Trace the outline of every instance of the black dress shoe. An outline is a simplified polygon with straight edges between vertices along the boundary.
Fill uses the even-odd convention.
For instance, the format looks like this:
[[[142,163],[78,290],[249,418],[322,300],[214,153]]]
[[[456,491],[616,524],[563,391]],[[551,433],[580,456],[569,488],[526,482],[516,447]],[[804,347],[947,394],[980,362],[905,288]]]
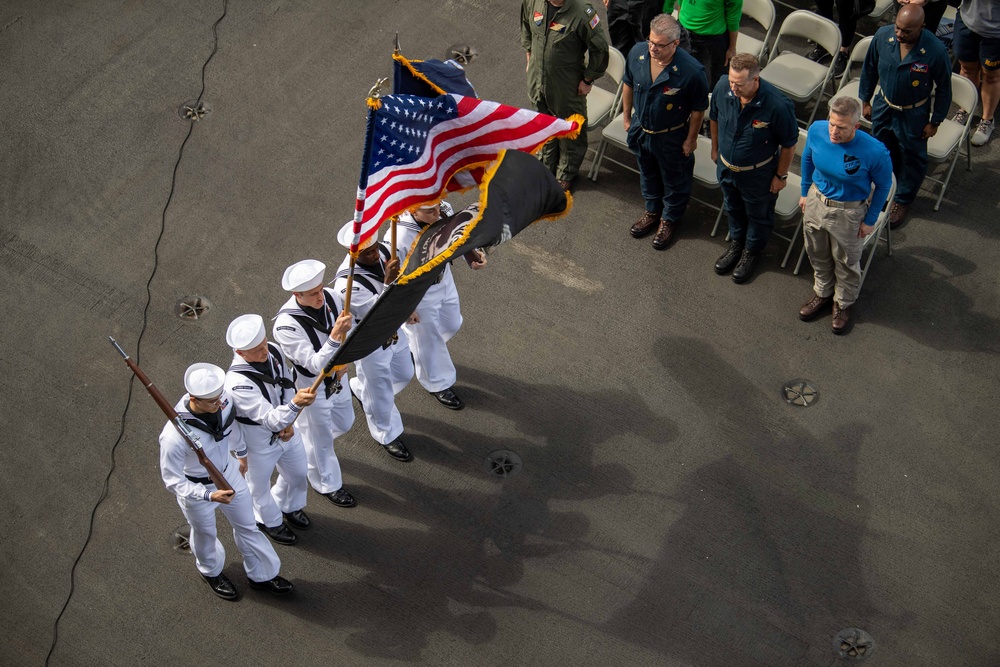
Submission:
[[[213,577],[202,575],[203,579],[208,583],[214,593],[221,598],[230,601],[234,601],[238,599],[238,594],[233,584],[225,575],[220,573],[219,575]]]
[[[744,283],[749,280],[758,265],[760,257],[760,252],[751,251],[745,249],[740,260],[733,273],[732,278],[735,283],[740,284]]]
[[[276,543],[284,545],[293,545],[297,543],[298,537],[293,533],[282,523],[275,527],[268,527],[258,522],[257,525],[258,529]]]
[[[339,507],[347,508],[356,505],[356,499],[343,487],[334,492],[324,494],[332,503]]]
[[[287,513],[283,513],[283,515],[288,524],[297,529],[304,530],[309,528],[311,522],[302,509]]]
[[[732,271],[741,258],[744,247],[741,242],[731,241],[728,250],[716,261],[714,269],[718,275],[724,275]]]
[[[275,595],[285,595],[293,591],[293,587],[292,583],[280,576],[275,576],[273,579],[262,582],[257,582],[252,580],[248,580],[251,588],[265,590]]]
[[[397,439],[387,444],[382,446],[389,455],[395,459],[404,462],[410,461],[412,457],[410,453],[405,446],[400,440]]]
[[[444,390],[436,392],[429,392],[436,400],[449,409],[460,410],[465,406],[459,398],[454,392],[452,388],[448,388]]]

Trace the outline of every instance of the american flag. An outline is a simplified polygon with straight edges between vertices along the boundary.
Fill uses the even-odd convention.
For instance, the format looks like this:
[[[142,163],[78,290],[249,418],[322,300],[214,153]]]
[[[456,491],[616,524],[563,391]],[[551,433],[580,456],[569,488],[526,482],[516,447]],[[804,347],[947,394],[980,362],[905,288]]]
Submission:
[[[381,98],[376,114],[366,189],[359,193],[360,218],[355,218],[355,240],[351,252],[376,232],[381,222],[410,208],[438,198],[446,190],[461,190],[480,182],[486,166],[505,148],[532,152],[551,138],[575,134],[586,121],[578,115],[566,120],[532,111],[458,95],[445,95],[434,98],[405,95],[389,95]]]

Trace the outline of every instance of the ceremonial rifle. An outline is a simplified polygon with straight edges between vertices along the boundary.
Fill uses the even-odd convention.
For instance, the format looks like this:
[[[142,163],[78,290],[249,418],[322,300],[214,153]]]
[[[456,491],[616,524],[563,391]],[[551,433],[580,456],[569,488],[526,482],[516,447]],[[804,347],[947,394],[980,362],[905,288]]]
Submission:
[[[187,423],[182,420],[176,411],[154,384],[117,343],[110,335],[109,341],[123,357],[124,361],[177,430],[188,445],[195,453],[200,463],[206,470],[210,478],[219,491],[229,491],[233,490],[222,474],[205,453],[198,437]]]

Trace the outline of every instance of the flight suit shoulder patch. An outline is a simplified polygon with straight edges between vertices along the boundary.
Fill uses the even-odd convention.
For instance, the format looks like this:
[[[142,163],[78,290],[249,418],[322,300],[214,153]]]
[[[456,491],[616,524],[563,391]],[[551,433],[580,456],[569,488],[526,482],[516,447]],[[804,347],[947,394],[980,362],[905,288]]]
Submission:
[[[598,15],[594,14],[588,23],[591,29],[596,29],[600,22],[600,19]]]

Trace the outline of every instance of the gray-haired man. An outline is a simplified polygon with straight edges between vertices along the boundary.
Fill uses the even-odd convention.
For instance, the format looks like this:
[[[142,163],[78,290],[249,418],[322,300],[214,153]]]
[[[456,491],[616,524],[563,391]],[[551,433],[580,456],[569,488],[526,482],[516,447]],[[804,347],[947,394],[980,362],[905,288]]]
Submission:
[[[862,109],[860,101],[853,97],[841,96],[831,101],[828,121],[816,121],[809,129],[807,142],[803,153],[800,206],[804,215],[804,244],[814,271],[814,297],[800,308],[799,317],[805,321],[813,319],[833,300],[832,333],[841,334],[846,331],[850,310],[857,297],[861,280],[860,259],[865,237],[871,233],[892,186],[892,166],[887,147],[870,135],[858,132]]]

